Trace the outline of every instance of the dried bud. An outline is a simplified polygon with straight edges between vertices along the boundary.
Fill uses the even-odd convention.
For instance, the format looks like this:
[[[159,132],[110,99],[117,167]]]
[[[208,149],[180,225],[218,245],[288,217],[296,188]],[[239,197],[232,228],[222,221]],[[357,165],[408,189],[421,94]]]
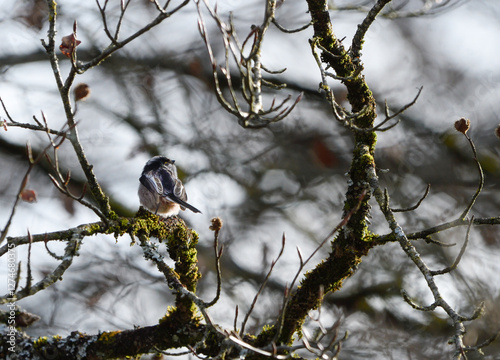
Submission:
[[[90,89],[88,85],[84,83],[81,83],[77,85],[74,90],[74,95],[75,101],[82,101],[86,99],[90,94]]]
[[[70,58],[78,45],[82,42],[76,39],[76,35],[77,34],[73,33],[71,34],[63,37],[62,40],[61,44],[59,48],[62,53],[66,56]]]
[[[33,203],[37,201],[36,192],[33,190],[28,189],[24,189],[20,194],[20,198],[24,201],[29,203]]]
[[[470,120],[465,118],[461,118],[455,122],[455,129],[465,135],[470,128]]]
[[[500,124],[495,130],[495,134],[499,139],[500,137]]]
[[[7,125],[7,121],[5,120],[3,120],[2,123],[2,125],[5,131],[9,130],[8,129]]]
[[[221,218],[217,217],[211,219],[211,225],[209,229],[213,231],[220,231],[220,230],[222,227],[223,223]]]

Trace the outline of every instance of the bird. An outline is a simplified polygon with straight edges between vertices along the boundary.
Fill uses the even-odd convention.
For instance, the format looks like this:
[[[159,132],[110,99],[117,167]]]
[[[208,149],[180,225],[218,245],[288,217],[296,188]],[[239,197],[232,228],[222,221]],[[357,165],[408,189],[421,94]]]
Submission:
[[[140,179],[140,183],[138,191],[139,200],[142,206],[155,214],[159,214],[165,217],[175,216],[182,210],[188,209],[195,213],[201,213],[201,211],[188,203],[187,202],[187,195],[184,187],[182,183],[178,178],[176,165],[174,165],[175,161],[164,156],[158,155],[150,159],[144,167]]]

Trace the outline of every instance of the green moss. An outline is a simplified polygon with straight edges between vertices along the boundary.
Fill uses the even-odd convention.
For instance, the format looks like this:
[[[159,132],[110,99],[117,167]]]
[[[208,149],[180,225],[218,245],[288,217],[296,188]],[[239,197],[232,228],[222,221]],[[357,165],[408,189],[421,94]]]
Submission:
[[[204,343],[205,347],[203,352],[207,354],[219,355],[216,357],[219,359],[225,359],[227,354],[222,354],[221,351],[221,345],[223,346],[225,339],[218,333],[213,331],[209,331],[204,339]]]
[[[173,306],[169,306],[168,305],[167,310],[166,314],[163,317],[159,319],[159,324],[165,323],[170,318],[171,314],[175,312],[177,309],[177,308]]]
[[[110,332],[105,332],[100,335],[98,339],[98,341],[104,343],[102,344],[108,345],[112,344],[115,340],[115,336],[120,333],[122,332],[120,331],[114,331]]]
[[[196,286],[198,281],[201,277],[201,274],[198,269],[197,254],[196,246],[198,242],[198,234],[194,231],[187,228],[184,222],[179,222],[172,232],[169,233],[167,237],[167,244],[169,255],[175,262],[175,270],[180,276],[180,280],[185,287],[192,292],[196,291]]]
[[[197,340],[189,337],[192,336],[192,333],[183,331],[182,328],[189,323],[189,327],[196,327],[200,324],[201,320],[201,316],[194,315],[194,313],[188,314],[179,307],[175,307],[169,306],[166,315],[159,320],[160,330],[163,336],[167,336],[172,339],[177,338],[174,342],[180,341],[184,343],[188,340],[191,344],[193,340],[196,342]]]
[[[261,332],[258,336],[253,343],[254,346],[259,347],[265,346],[271,343],[274,339],[276,335],[276,329],[274,325],[264,325]]]
[[[95,223],[93,224],[89,224],[87,227],[86,231],[87,235],[94,235],[102,232],[102,227],[100,223]]]
[[[356,156],[356,157],[354,161],[354,170],[360,178],[361,179],[366,179],[366,170],[374,166],[374,159],[372,155],[368,152],[363,153],[354,155]]]
[[[119,217],[114,211],[110,210],[108,214],[108,219],[112,220],[116,220],[120,218]]]
[[[156,237],[160,242],[168,236],[169,230],[163,221],[162,222],[158,216],[146,210],[141,207],[132,221],[127,220],[129,219],[123,218],[115,225],[115,229],[110,229],[110,233],[117,233],[123,235],[124,233],[128,233],[132,236],[136,236],[137,234],[142,233],[149,237]]]
[[[364,242],[368,243],[372,243],[376,242],[376,241],[379,236],[368,230],[367,231],[365,235],[361,240]]]
[[[40,349],[48,343],[48,341],[47,337],[41,337],[37,339],[36,339],[33,344],[34,349]]]
[[[124,228],[128,228],[129,224],[130,226],[130,221],[126,218],[121,218],[120,217],[119,222],[120,227]]]

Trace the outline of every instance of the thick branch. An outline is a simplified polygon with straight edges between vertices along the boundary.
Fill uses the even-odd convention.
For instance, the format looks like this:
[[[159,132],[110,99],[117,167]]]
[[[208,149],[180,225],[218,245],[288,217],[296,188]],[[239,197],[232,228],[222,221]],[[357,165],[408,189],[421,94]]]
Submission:
[[[301,285],[293,295],[287,309],[278,343],[288,343],[297,329],[302,325],[309,311],[318,307],[321,301],[322,287],[325,293],[337,290],[341,287],[344,280],[352,275],[361,261],[361,257],[373,246],[370,241],[366,220],[370,210],[367,188],[368,183],[367,172],[375,166],[373,156],[376,140],[376,134],[372,131],[354,131],[356,142],[353,154],[353,160],[351,165],[349,185],[344,206],[344,217],[356,208],[356,212],[352,213],[349,219],[332,244],[332,250],[327,259],[307,274]],[[375,108],[375,101],[364,79],[360,73],[360,63],[353,61],[333,32],[326,0],[307,0],[314,29],[314,37],[323,51],[322,60],[327,66],[333,68],[348,90],[348,99],[354,112],[359,112],[358,116],[352,120],[357,129],[372,129],[376,115]]]

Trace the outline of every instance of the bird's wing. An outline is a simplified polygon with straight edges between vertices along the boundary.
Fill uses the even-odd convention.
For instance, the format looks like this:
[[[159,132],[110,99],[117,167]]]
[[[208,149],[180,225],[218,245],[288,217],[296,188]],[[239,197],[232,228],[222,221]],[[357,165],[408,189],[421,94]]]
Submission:
[[[175,179],[175,184],[173,190],[173,194],[178,198],[184,201],[187,201],[187,195],[184,187],[182,183],[179,179]]]
[[[147,188],[150,192],[160,194],[164,193],[163,192],[163,187],[161,183],[157,181],[154,180],[156,180],[154,176],[153,176],[149,173],[145,174],[142,174],[139,180],[143,186]]]
[[[167,197],[174,192],[174,190],[176,183],[170,171],[166,169],[162,168],[158,170],[157,175],[157,181],[160,185],[161,186],[161,190],[159,193],[164,196]]]
[[[170,171],[166,169],[160,169],[157,174],[159,176],[155,177],[156,182],[151,179],[147,179],[154,183],[154,187],[158,193],[165,197],[171,201],[176,203],[180,205],[183,209],[187,208],[196,213],[201,213],[201,211],[186,202],[187,196],[184,187],[179,179],[173,177]],[[150,189],[146,184],[145,186]]]

